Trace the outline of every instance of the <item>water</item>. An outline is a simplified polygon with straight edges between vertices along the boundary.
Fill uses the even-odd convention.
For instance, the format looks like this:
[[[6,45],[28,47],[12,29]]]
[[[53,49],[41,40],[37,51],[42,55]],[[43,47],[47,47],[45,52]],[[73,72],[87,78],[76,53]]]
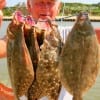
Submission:
[[[61,21],[59,21],[58,24],[64,26],[74,26],[72,25],[76,22],[72,21],[64,21],[63,23],[63,20],[61,24]],[[92,24],[94,28],[98,28],[99,27],[100,29],[100,22],[91,22],[91,24]]]
[[[100,100],[100,94],[99,96],[100,90],[100,75],[99,75],[95,84],[85,95],[84,98],[84,100]],[[4,59],[0,59],[0,82],[8,86],[11,86],[9,79],[9,77],[7,67],[7,63],[6,58],[2,58]],[[6,35],[6,31],[7,27],[10,22],[11,21],[3,21],[2,26],[0,30],[0,38]],[[67,22],[61,22],[63,23],[59,22],[57,23],[60,25],[67,26],[71,26],[75,23],[73,22],[69,22],[71,21]],[[100,22],[92,22],[93,27],[100,27]]]
[[[6,29],[8,25],[10,22],[11,21],[3,21],[2,25],[0,29],[0,37],[4,37],[2,36],[6,35]],[[58,25],[67,26],[73,26],[74,22],[72,21],[64,21],[66,22],[62,21],[63,22],[59,21],[58,22],[57,21]],[[94,28],[99,27],[100,27],[100,22],[92,22],[92,24]]]

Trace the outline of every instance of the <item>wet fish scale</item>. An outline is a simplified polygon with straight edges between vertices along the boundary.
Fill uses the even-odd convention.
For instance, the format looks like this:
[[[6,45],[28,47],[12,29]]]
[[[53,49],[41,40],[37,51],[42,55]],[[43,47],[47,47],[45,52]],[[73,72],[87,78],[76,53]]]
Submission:
[[[40,44],[42,43],[44,35],[44,31],[39,30],[41,29],[38,30],[38,28],[34,26],[32,28],[33,32],[32,36],[33,35],[31,39],[35,42],[34,43],[33,49],[35,46],[36,50],[35,53],[34,51],[32,55],[34,55],[32,58],[32,60],[34,68],[34,76],[35,74],[34,79],[31,86],[30,87],[28,93],[28,98],[29,100],[33,100],[37,99],[40,95],[41,91],[40,93],[41,89],[36,79],[37,63],[38,64],[40,50],[39,47]],[[38,40],[39,38],[39,42]]]
[[[96,33],[95,33],[91,24],[87,16],[82,13],[80,13],[74,26],[69,34],[67,39],[62,50],[59,67],[60,74],[60,78],[62,82],[62,83],[67,90],[73,95],[73,100],[82,100],[82,97],[84,93],[92,87],[95,82],[98,73],[99,65],[100,67],[99,60],[99,47],[98,42],[96,37]]]
[[[37,37],[35,33],[34,35],[35,31],[34,33],[35,30],[34,27],[35,26],[31,27],[27,29],[27,28],[28,27],[24,28],[24,33],[26,34],[25,39],[25,41],[29,51],[31,57],[32,63],[34,67],[33,66],[34,72],[34,78],[36,78],[36,73],[37,65],[39,58],[39,53],[40,51],[39,46],[37,40],[37,38],[35,37]],[[42,36],[41,37],[42,39]]]
[[[58,91],[59,93],[60,85],[60,81],[58,77],[58,69],[57,71],[58,64],[58,60],[57,56],[58,57],[57,53],[58,51],[57,52],[58,48],[58,41],[59,41],[56,36],[52,36],[59,33],[55,33],[51,32],[49,35],[47,32],[46,36],[47,35],[45,39],[44,38],[44,42],[41,48],[40,57],[39,64],[38,62],[37,75],[37,80],[39,84],[40,84],[42,88],[45,87],[44,89],[44,93],[46,96],[46,94],[48,95],[50,100],[54,100],[57,99],[58,94],[59,95]],[[57,92],[54,92],[55,91]]]
[[[39,59],[36,72],[36,80],[34,80],[34,81],[31,88],[29,90],[29,100],[36,100],[44,96],[48,96],[50,100],[58,100],[59,93],[60,91],[61,85],[58,75],[58,52],[59,38],[58,34],[60,33],[57,33],[56,29],[50,32],[44,31],[44,39],[42,45],[40,45],[40,50],[41,50],[40,52]]]
[[[31,86],[32,81],[34,78],[34,74],[33,67],[29,53],[25,43],[23,31],[23,24],[21,23],[18,24],[10,23],[7,30],[8,41],[7,42],[7,55],[8,69],[10,76],[12,86],[14,90],[15,96],[16,94],[16,99],[19,100],[19,96],[20,97],[24,95],[28,96],[27,95],[27,92],[29,88],[30,84]]]

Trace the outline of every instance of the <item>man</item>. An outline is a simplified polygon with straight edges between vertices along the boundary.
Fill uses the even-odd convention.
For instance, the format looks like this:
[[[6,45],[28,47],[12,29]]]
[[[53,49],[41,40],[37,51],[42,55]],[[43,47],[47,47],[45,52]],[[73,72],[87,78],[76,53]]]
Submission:
[[[27,5],[29,13],[31,14],[34,19],[38,20],[39,18],[46,19],[48,17],[52,18],[50,19],[56,19],[54,18],[58,15],[60,8],[61,4],[59,0],[27,0]],[[6,41],[5,41],[1,39],[0,42],[0,56],[1,58],[6,56]]]
[[[55,18],[58,14],[60,10],[61,4],[60,0],[27,0],[27,5],[29,13],[30,13],[35,20],[41,19],[44,20],[48,18],[48,17],[53,20],[55,19]],[[1,58],[6,56],[6,40],[5,42],[2,38],[2,40],[0,40],[0,56]],[[63,100],[63,95],[62,95],[58,98],[61,98],[58,100]]]
[[[55,19],[55,18],[58,14],[60,10],[61,4],[62,3],[58,0],[27,0],[27,5],[29,13],[30,13],[35,20],[41,19],[44,20],[48,18],[48,17],[53,20]],[[1,59],[2,57],[6,57],[6,41],[2,39],[0,41],[0,55]],[[61,99],[59,100],[63,100],[61,96],[60,97]]]

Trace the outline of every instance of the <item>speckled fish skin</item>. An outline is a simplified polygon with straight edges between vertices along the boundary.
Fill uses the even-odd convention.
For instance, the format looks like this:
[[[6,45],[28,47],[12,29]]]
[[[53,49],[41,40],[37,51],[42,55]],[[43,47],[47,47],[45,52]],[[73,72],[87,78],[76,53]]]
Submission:
[[[43,43],[44,34],[44,30],[42,30],[37,27],[33,26],[32,29],[33,27],[33,34],[34,44],[35,42],[34,48],[35,46],[37,50],[35,51],[37,52],[33,52],[33,55],[37,55],[38,56],[34,58],[36,59],[32,59],[33,64],[34,68],[34,79],[31,86],[30,87],[28,93],[28,100],[37,100],[40,94],[40,88],[38,82],[37,84],[36,73],[38,65],[39,58],[40,50],[39,46]],[[36,61],[35,62],[35,60],[36,60]]]
[[[34,27],[32,27],[26,28],[28,27],[24,28],[24,33],[26,34],[25,37],[25,41],[30,54],[32,63],[34,67],[33,66],[34,72],[34,80],[36,76],[36,73],[37,65],[39,58],[39,51],[40,53],[39,47],[37,41],[38,40],[34,37],[36,37],[34,33],[36,33],[34,31]]]
[[[59,79],[58,72],[58,50],[59,40],[59,36],[56,29],[58,28],[54,27],[56,28],[50,32],[45,31],[41,29],[40,33],[44,34],[44,39],[42,45],[40,45],[40,50],[41,50],[39,55],[39,59],[36,72],[36,80],[34,80],[32,85],[29,90],[29,100],[37,100],[41,98],[42,97],[47,96],[49,100],[58,100],[58,98],[60,91],[61,87],[61,83]]]
[[[27,97],[27,92],[29,88],[30,84],[31,85],[34,78],[34,74],[32,62],[30,57],[29,52],[26,46],[24,38],[23,29],[23,23],[15,24],[12,22],[11,22],[8,27],[7,32],[8,39],[7,44],[7,55],[8,69],[10,76],[11,82],[16,98],[16,100],[20,100],[19,98],[22,96],[26,95]]]
[[[77,18],[77,20],[71,31],[68,36],[62,49],[61,56],[59,63],[59,67],[60,77],[62,83],[68,92],[69,91],[73,96],[73,100],[83,100],[82,98],[85,92],[87,92],[94,84],[96,80],[97,74],[98,76],[98,71],[100,66],[99,61],[100,60],[99,55],[99,47],[95,31],[94,30],[87,15],[85,13],[81,12],[80,12]]]

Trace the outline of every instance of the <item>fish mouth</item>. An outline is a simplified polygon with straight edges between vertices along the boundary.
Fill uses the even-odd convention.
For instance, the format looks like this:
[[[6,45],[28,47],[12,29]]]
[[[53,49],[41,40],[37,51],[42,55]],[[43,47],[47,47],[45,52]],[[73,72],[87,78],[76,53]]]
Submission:
[[[77,18],[77,20],[81,26],[83,25],[88,18],[88,13],[84,12],[80,12]]]
[[[80,20],[84,20],[88,18],[88,13],[84,12],[81,12],[78,16],[78,17]]]

